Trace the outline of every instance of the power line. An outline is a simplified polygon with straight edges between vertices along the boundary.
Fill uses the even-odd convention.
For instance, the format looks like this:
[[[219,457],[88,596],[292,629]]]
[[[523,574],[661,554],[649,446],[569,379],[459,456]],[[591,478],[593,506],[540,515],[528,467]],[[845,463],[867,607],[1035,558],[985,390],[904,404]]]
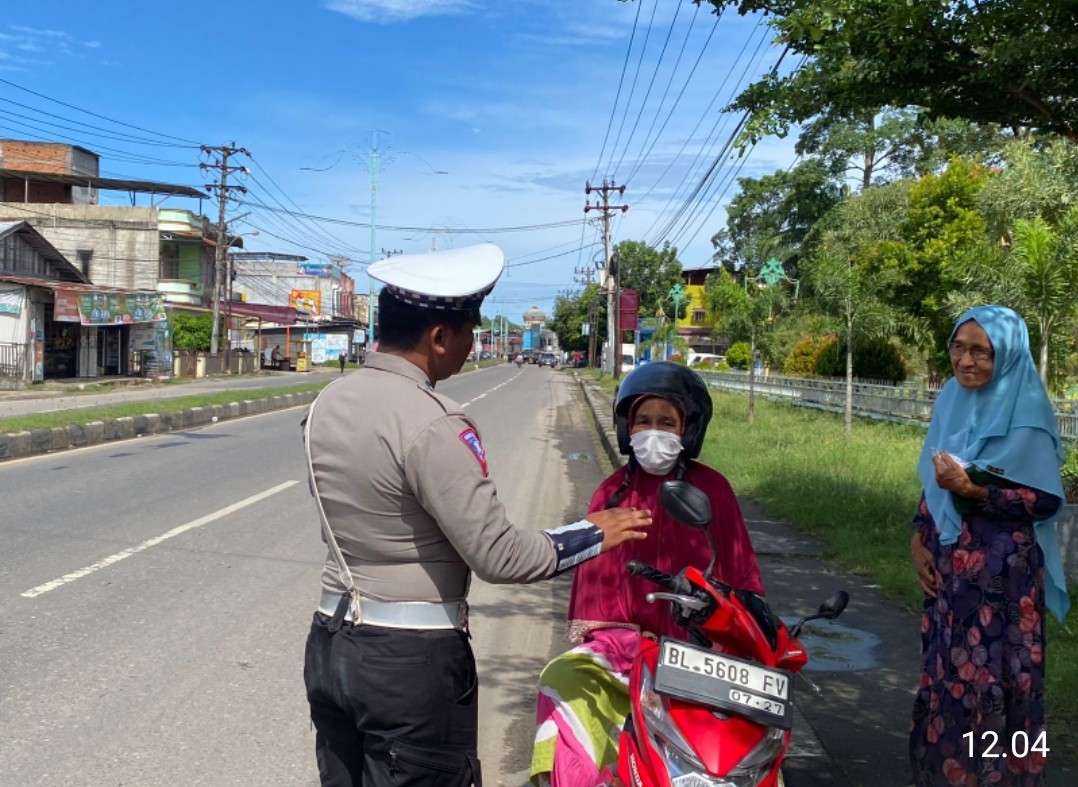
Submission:
[[[637,9],[624,62],[614,103],[611,110],[611,115],[608,121],[608,125],[605,133],[602,147],[592,175],[590,180],[595,180],[602,162],[609,136],[612,127],[624,81],[625,75],[630,57],[641,10],[642,6],[642,2],[637,3]]]
[[[626,182],[631,181],[651,154],[673,116],[693,77],[717,29],[725,6],[716,13],[715,21],[702,47],[669,111],[666,115],[662,125],[646,151],[642,148],[647,146],[648,140],[654,127],[655,118],[646,136],[640,153],[637,157],[636,165],[629,175]],[[693,21],[689,26],[687,33],[673,71],[668,87],[673,84],[673,76],[676,72],[690,36],[696,16],[694,15]],[[656,119],[661,112],[667,95],[665,92],[656,114]],[[697,14],[701,6],[697,4]]]
[[[119,125],[156,136],[181,142],[198,147],[200,143],[191,140],[162,133],[131,124],[75,106],[24,87],[6,79],[0,78],[0,84],[5,84],[22,91],[73,110]]]
[[[606,172],[609,176],[614,174],[610,172],[610,164],[612,163],[615,150],[617,149],[620,138],[632,101],[644,56],[646,50],[658,5],[659,0],[654,0],[652,13],[640,51],[628,99],[627,99],[618,132],[607,164]],[[638,0],[638,5],[642,5],[644,0]]]
[[[737,136],[747,119],[747,113],[743,113],[735,130],[727,139],[718,155],[712,159],[711,163],[690,194],[686,197],[681,205],[659,234],[660,238],[668,236],[673,230],[678,220],[705,189],[717,171],[722,160],[735,141]],[[698,175],[697,163],[703,155],[710,156],[721,136],[715,136],[717,131],[721,135],[728,124],[730,117],[729,113],[721,113],[717,119],[704,144],[689,166],[686,175],[672,193],[670,198],[646,234],[650,233],[675,201],[683,186]],[[762,49],[766,40],[766,34],[760,39],[751,59],[746,64],[738,81],[738,86],[744,81]],[[751,40],[751,36],[746,42],[745,50]],[[776,68],[783,59],[780,55]],[[723,87],[727,83],[724,78]],[[735,86],[733,93],[739,88]]]
[[[289,203],[298,210],[302,211],[299,205],[280,186],[273,178],[269,172],[256,160],[252,158],[252,161]],[[309,225],[314,229],[319,232],[332,243],[336,243],[341,248],[346,248],[356,252],[360,251],[357,247],[351,246],[327,231],[314,225]],[[279,201],[274,198],[274,201],[283,207]]]
[[[390,231],[429,233],[480,234],[523,232],[576,226],[584,221],[583,219],[574,219],[540,224],[486,228],[456,228],[448,229],[437,227],[402,226],[394,225],[376,225],[376,229]],[[367,222],[359,222],[285,210],[262,205],[263,209],[278,213],[285,213],[319,222],[363,228],[370,228],[371,224]],[[236,200],[237,204],[251,206],[248,202],[241,200]]]
[[[23,103],[17,102],[11,99],[0,97],[0,101],[46,116],[78,124],[83,128],[73,128],[64,124],[52,123],[35,117],[9,111],[5,114],[38,122],[47,125],[88,134],[92,136],[106,136],[111,139],[153,146],[187,149],[198,149],[199,146],[152,140],[111,130],[91,124],[84,123],[61,115],[57,115]]]
[[[675,7],[675,11],[672,20],[646,91],[629,137],[614,169],[612,175],[616,175],[622,164],[635,135],[660,69],[671,37],[675,28],[682,4],[678,3]],[[652,127],[661,107],[661,102],[653,117]],[[667,83],[667,92],[673,80],[673,72]],[[655,13],[653,9],[652,20],[654,20]],[[656,11],[658,6],[658,0],[656,0]],[[698,4],[696,12],[700,10]]]
[[[525,262],[511,263],[506,264],[506,268],[526,266],[556,258],[563,257],[576,252],[577,252],[576,248],[568,251]],[[595,246],[602,245],[598,242],[595,242],[583,248],[590,248]]]

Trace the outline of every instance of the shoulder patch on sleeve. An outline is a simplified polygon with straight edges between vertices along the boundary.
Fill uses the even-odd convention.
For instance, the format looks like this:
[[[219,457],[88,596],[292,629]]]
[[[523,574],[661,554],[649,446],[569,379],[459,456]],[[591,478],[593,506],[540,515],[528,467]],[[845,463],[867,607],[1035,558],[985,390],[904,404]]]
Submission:
[[[466,445],[476,458],[480,465],[482,470],[483,477],[488,477],[488,466],[484,450],[477,432],[474,428],[468,428],[461,432],[458,436],[461,441]]]

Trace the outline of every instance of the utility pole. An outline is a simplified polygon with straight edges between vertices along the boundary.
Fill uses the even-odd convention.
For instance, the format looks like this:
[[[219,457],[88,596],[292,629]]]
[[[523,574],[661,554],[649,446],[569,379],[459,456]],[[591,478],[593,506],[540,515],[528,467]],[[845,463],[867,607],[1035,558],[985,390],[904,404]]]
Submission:
[[[596,338],[598,333],[596,324],[597,320],[598,303],[596,298],[593,296],[588,298],[588,307],[589,311],[588,320],[589,329],[588,334],[588,366],[594,366],[595,358]],[[593,281],[594,270],[590,268],[575,268],[574,272],[575,276],[574,281],[584,286],[586,293]]]
[[[584,210],[585,214],[595,209],[600,211],[603,228],[604,255],[606,276],[604,283],[608,292],[607,345],[610,352],[612,376],[616,380],[620,379],[621,365],[621,341],[619,321],[619,299],[620,295],[618,261],[611,253],[611,243],[610,220],[611,214],[616,211],[627,212],[628,205],[609,205],[610,193],[616,192],[620,195],[624,194],[625,186],[615,186],[614,182],[604,178],[602,187],[592,187],[590,181],[586,182],[585,193],[589,195],[593,191],[601,194],[602,203],[593,206],[588,199]]]
[[[369,263],[373,265],[376,261],[376,203],[377,187],[381,156],[381,151],[378,145],[378,131],[373,131],[372,136],[372,146],[369,153],[368,164],[370,179],[370,257]],[[366,352],[373,352],[374,338],[375,314],[376,309],[374,280],[369,278],[368,323]]]
[[[219,351],[220,333],[220,312],[223,284],[222,270],[225,256],[227,238],[225,214],[230,190],[247,191],[245,185],[228,185],[228,177],[231,172],[241,172],[248,175],[249,170],[242,166],[229,166],[229,159],[238,154],[250,156],[249,150],[237,147],[233,141],[230,145],[214,146],[201,146],[201,152],[219,157],[212,164],[200,163],[200,170],[205,171],[213,169],[219,171],[219,182],[205,185],[208,190],[217,192],[219,211],[217,227],[217,242],[213,275],[213,290],[212,309],[213,321],[211,335],[211,356],[217,356]]]

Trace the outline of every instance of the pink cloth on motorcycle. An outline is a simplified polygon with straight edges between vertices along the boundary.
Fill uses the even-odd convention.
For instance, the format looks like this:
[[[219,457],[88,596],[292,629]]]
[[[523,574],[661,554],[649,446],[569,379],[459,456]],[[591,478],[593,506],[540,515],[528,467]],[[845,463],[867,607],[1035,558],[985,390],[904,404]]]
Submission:
[[[593,787],[600,783],[600,768],[616,769],[618,737],[630,708],[628,697],[628,681],[633,661],[639,649],[640,636],[635,631],[614,628],[592,632],[587,641],[577,646],[570,654],[593,654],[595,663],[567,662],[567,654],[552,661],[542,673],[537,701],[537,738],[544,738],[543,726],[553,724],[557,731],[553,763],[533,758],[532,783],[557,787]],[[596,711],[601,704],[617,709],[615,719]],[[580,716],[578,710],[586,707],[594,712]],[[605,694],[605,704],[596,700],[598,694]],[[583,679],[582,670],[588,675]]]
[[[638,628],[655,635],[687,640],[687,631],[674,623],[667,604],[649,604],[644,597],[658,588],[654,584],[626,573],[625,565],[630,560],[636,560],[673,575],[688,565],[706,569],[709,553],[704,531],[676,523],[659,505],[659,488],[662,482],[673,476],[656,477],[637,468],[628,489],[619,502],[619,506],[649,509],[654,522],[647,530],[647,538],[628,542],[577,567],[573,581],[568,617],[568,635],[571,642],[580,642],[588,631],[607,627]],[[710,527],[717,554],[713,576],[734,587],[764,594],[757,559],[736,496],[725,477],[704,464],[690,461],[684,479],[708,494],[714,515]],[[601,484],[592,498],[589,513],[604,509],[625,478],[628,470],[624,467],[616,471]]]

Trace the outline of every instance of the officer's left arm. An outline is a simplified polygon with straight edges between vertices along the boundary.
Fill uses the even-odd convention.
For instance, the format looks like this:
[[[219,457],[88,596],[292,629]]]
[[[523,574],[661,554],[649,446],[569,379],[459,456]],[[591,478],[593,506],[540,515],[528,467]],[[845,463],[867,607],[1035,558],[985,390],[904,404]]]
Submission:
[[[551,576],[557,570],[557,558],[552,538],[542,531],[517,528],[508,520],[504,506],[497,497],[496,486],[490,477],[485,453],[476,427],[463,416],[446,415],[424,430],[406,451],[404,465],[405,475],[418,501],[438,523],[447,538],[471,569],[483,580],[492,583],[515,583],[535,581]]]

